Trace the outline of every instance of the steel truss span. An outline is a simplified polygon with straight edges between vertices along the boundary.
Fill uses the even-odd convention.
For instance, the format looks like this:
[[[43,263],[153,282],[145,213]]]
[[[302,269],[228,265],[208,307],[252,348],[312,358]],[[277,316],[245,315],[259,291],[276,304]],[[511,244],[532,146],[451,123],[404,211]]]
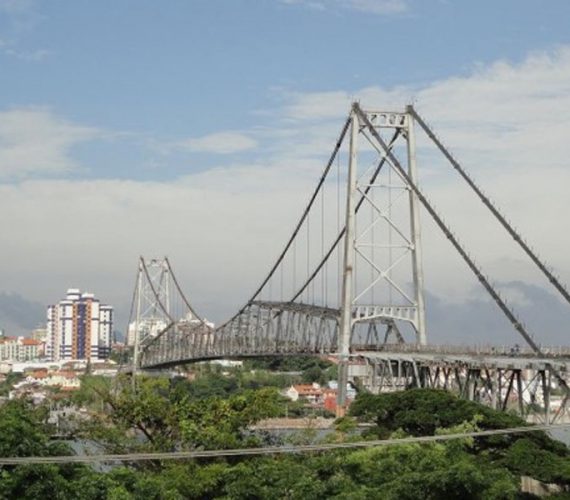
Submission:
[[[570,373],[570,349],[564,349],[564,357],[550,358],[540,358],[528,353],[515,357],[490,349],[476,353],[453,353],[454,349],[443,346],[430,352],[426,349],[421,352],[406,351],[399,346],[386,346],[382,352],[371,352],[361,351],[356,359],[361,360],[351,365],[353,378],[357,379],[362,386],[375,393],[388,392],[410,388],[429,388],[449,390],[466,399],[484,404],[498,410],[515,412],[529,422],[555,424],[570,416],[567,400],[563,398],[557,405],[553,404],[553,395],[561,388],[553,375],[553,369],[561,376],[567,377]]]
[[[160,333],[137,341],[134,368],[161,368],[208,359],[256,356],[335,354],[339,360],[339,395],[337,413],[342,413],[346,400],[345,390],[350,359],[362,344],[376,353],[394,340],[411,355],[413,371],[426,360],[420,357],[429,347],[425,313],[420,210],[425,210],[490,296],[535,356],[545,360],[545,370],[566,395],[563,407],[570,396],[566,375],[541,347],[539,342],[517,316],[429,200],[419,183],[416,163],[415,128],[426,136],[554,287],[570,303],[567,288],[512,226],[444,145],[411,105],[400,111],[366,110],[354,103],[323,170],[322,174],[287,242],[267,275],[244,306],[228,321],[214,329],[194,312],[182,293],[167,261],[166,265],[184,305],[189,321],[180,321],[171,314],[152,281],[142,258],[139,276],[139,291],[148,281],[152,306],[164,313],[167,326]],[[492,388],[485,371],[476,376],[480,387]],[[516,377],[509,384],[518,384]]]

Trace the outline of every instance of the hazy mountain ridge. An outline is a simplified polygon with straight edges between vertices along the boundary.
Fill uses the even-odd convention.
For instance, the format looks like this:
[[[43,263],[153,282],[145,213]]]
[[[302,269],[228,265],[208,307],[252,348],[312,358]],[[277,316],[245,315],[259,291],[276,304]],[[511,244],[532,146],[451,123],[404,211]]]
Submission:
[[[14,292],[0,292],[0,328],[8,335],[27,335],[36,327],[45,325],[46,319],[46,306],[42,305],[41,303],[29,300]]]
[[[474,297],[461,303],[450,304],[427,291],[426,295],[428,342],[432,343],[481,344],[487,343],[512,345],[516,343],[524,346],[524,341],[489,296],[481,289],[476,290]],[[496,284],[501,295],[511,309],[519,318],[538,343],[544,345],[567,345],[569,340],[568,329],[570,325],[570,305],[564,301],[554,292],[533,284],[520,281],[511,281]]]

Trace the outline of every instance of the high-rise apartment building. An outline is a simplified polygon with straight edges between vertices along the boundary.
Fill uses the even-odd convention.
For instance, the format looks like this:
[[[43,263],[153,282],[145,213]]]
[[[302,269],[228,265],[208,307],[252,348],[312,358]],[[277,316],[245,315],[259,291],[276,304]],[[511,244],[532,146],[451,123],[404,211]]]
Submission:
[[[55,305],[48,306],[47,313],[47,334],[46,353],[49,358],[55,361],[70,359],[83,359],[92,360],[105,359],[109,356],[112,337],[113,319],[113,307],[106,305],[102,305],[91,293],[82,293],[77,289],[68,289],[66,298]]]

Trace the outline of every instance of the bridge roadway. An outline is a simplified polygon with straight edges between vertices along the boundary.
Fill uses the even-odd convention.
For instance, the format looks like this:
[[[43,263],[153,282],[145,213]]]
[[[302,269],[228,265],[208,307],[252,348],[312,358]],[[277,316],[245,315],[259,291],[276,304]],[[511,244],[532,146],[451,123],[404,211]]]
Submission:
[[[453,391],[464,398],[480,402],[501,410],[514,410],[525,418],[540,422],[553,423],[565,417],[568,398],[560,399],[557,392],[560,388],[556,375],[570,382],[570,347],[542,347],[543,356],[538,356],[529,349],[516,346],[512,347],[399,344],[365,345],[352,344],[348,378],[374,393],[406,389],[410,387],[440,388]],[[199,349],[192,341],[178,345],[165,342],[161,349],[148,358],[143,357],[140,369],[164,369],[179,365],[218,359],[237,359],[278,356],[325,356],[333,360],[337,357],[336,344],[330,341],[322,344],[298,344],[291,342],[266,341],[254,344],[233,342],[221,350],[216,349],[211,336],[204,335]]]
[[[399,360],[427,364],[441,364],[482,369],[487,368],[531,370],[537,370],[554,369],[563,374],[570,373],[570,347],[546,347],[542,349],[545,356],[538,356],[529,349],[524,349],[508,346],[495,347],[491,346],[463,346],[441,345],[391,344],[387,344],[378,348],[370,348],[373,346],[357,345],[353,346],[352,355],[372,360]]]
[[[404,344],[385,344],[377,346],[373,345],[356,344],[351,347],[351,356],[353,360],[358,358],[376,361],[408,362],[426,366],[441,365],[466,368],[515,370],[541,370],[554,369],[563,374],[570,374],[570,347],[559,346],[543,348],[544,357],[537,356],[530,349],[510,346],[423,345],[406,343]],[[315,350],[293,349],[284,351],[263,349],[232,354],[211,352],[200,356],[183,359],[163,360],[140,367],[144,369],[160,369],[183,364],[220,359],[233,359],[278,356],[316,356],[323,355],[335,359],[336,353],[334,349]]]

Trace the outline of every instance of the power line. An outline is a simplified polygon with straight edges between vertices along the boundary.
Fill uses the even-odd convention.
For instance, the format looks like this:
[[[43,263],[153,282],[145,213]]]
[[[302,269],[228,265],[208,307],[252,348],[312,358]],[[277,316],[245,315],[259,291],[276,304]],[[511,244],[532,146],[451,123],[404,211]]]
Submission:
[[[570,428],[570,423],[564,424],[549,424],[449,434],[353,442],[273,447],[245,448],[222,450],[201,450],[174,452],[159,452],[139,453],[62,456],[0,457],[0,465],[64,464],[75,463],[110,462],[114,461],[125,462],[152,460],[166,460],[239,456],[269,455],[314,452],[330,451],[342,449],[363,448],[444,441],[466,438],[514,434]]]

